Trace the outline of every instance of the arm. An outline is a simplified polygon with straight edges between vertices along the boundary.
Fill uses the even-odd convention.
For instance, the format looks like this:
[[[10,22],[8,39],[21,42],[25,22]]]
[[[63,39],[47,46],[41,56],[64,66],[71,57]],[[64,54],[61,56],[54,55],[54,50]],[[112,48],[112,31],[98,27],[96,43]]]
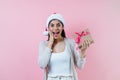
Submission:
[[[46,69],[48,62],[49,64],[49,60],[51,55],[51,48],[47,47],[48,46],[44,43],[46,42],[41,42],[39,45],[39,50],[38,63],[40,67],[44,69],[45,67]]]
[[[84,53],[86,52],[79,50],[78,52],[76,49],[75,41],[73,39],[71,43],[72,43],[73,52],[74,56],[74,62],[76,66],[80,69],[84,69],[83,68],[86,62],[86,57],[84,57]]]
[[[49,32],[50,36],[48,43],[42,42],[40,43],[39,48],[39,55],[38,62],[41,68],[46,68],[49,62],[50,56],[51,58],[52,47],[54,42],[53,33],[51,32]]]

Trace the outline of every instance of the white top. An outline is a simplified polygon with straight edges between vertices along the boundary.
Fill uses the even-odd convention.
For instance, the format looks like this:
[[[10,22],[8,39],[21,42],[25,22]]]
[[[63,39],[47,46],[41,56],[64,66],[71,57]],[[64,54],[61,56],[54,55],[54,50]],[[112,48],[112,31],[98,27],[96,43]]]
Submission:
[[[66,45],[64,52],[56,53],[52,53],[49,64],[49,75],[54,75],[61,76],[63,75],[66,76],[64,75],[69,76],[70,74],[70,54],[67,48],[67,47]]]
[[[76,71],[75,67],[77,67],[79,69],[83,69],[85,65],[86,61],[86,58],[81,58],[80,55],[82,53],[79,53],[76,51],[75,42],[73,39],[68,38],[64,38],[65,42],[66,42],[67,48],[71,56],[70,61],[71,67],[70,65],[71,69],[72,70],[70,70],[72,74],[73,72],[73,80],[78,80],[77,72]],[[47,76],[49,76],[48,71],[49,73],[49,66],[48,65],[50,61],[51,55],[51,48],[47,47],[48,45],[48,41],[43,41],[41,42],[40,42],[39,46],[39,50],[38,63],[41,69],[44,69],[44,80],[47,80]]]

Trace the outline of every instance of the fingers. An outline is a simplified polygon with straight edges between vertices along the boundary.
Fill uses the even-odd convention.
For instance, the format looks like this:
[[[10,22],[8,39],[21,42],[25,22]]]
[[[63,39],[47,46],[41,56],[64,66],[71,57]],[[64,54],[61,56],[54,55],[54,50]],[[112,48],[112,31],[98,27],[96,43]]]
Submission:
[[[50,37],[49,41],[54,42],[53,33],[50,31],[49,30]]]
[[[53,34],[50,30],[49,33],[51,38],[53,35]]]
[[[91,42],[90,40],[85,37],[84,38],[80,45],[81,45],[81,49],[86,49],[90,46]]]
[[[82,47],[82,43],[78,44],[79,49],[83,48]]]
[[[88,40],[86,40],[87,47],[91,46],[90,45],[90,41]]]

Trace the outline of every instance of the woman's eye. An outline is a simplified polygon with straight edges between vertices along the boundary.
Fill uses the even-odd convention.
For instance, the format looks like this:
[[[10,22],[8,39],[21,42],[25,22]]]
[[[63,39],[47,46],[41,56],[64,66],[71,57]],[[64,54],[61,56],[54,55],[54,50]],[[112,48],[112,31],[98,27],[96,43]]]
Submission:
[[[57,26],[59,27],[60,25],[58,22]]]
[[[51,24],[51,27],[54,27],[54,24]]]

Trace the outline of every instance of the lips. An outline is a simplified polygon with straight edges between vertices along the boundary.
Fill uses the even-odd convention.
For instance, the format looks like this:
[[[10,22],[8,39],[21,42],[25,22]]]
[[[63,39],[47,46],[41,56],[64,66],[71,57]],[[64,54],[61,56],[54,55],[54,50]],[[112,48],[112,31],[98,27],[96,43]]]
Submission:
[[[59,34],[59,32],[53,32],[53,34]]]
[[[56,38],[60,32],[53,32],[53,34]]]

